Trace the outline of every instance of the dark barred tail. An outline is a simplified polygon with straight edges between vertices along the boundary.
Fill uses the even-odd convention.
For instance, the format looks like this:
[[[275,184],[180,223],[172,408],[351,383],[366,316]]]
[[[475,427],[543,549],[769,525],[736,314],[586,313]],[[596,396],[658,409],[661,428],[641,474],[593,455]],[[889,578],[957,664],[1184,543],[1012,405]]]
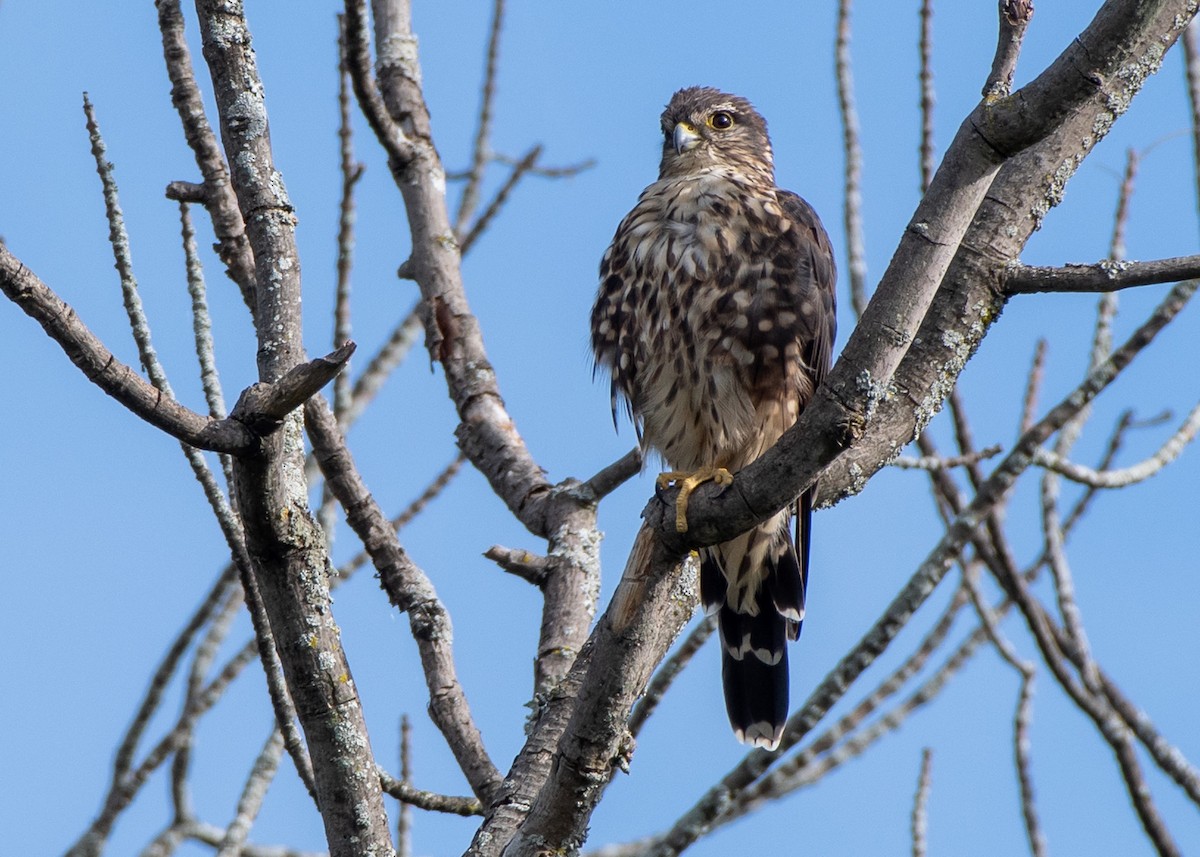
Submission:
[[[750,532],[747,542],[718,546],[703,552],[701,566],[701,597],[708,613],[717,612],[722,651],[722,670],[724,694],[729,718],[738,741],[772,750],[778,745],[788,715],[789,679],[786,642],[797,639],[804,614],[805,579],[786,523],[781,527],[769,527]],[[726,580],[727,569],[738,554],[761,556],[762,569],[752,569],[753,589],[736,604],[730,602],[730,594],[738,588]],[[803,530],[807,530],[805,503],[800,510]],[[765,540],[770,544],[764,552],[754,548]]]
[[[756,616],[737,613],[728,606],[722,606],[719,617],[722,645],[722,679],[727,712],[736,737],[743,743],[772,750],[778,745],[787,718],[789,701],[789,680],[784,619],[769,608]],[[769,637],[771,649],[755,648],[744,653],[729,642],[743,637],[743,633],[763,643]],[[763,657],[770,650],[774,657]]]

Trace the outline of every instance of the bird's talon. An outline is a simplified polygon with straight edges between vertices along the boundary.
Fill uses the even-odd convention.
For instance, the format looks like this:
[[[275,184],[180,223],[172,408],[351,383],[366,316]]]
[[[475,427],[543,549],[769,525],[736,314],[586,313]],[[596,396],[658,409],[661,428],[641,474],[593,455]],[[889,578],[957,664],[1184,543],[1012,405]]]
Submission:
[[[673,483],[680,489],[676,504],[676,530],[679,534],[688,532],[687,508],[691,495],[695,489],[704,483],[711,481],[723,487],[733,483],[733,474],[724,467],[711,467],[701,469],[691,473],[673,471],[660,474],[657,478],[657,484],[660,489],[665,489]]]

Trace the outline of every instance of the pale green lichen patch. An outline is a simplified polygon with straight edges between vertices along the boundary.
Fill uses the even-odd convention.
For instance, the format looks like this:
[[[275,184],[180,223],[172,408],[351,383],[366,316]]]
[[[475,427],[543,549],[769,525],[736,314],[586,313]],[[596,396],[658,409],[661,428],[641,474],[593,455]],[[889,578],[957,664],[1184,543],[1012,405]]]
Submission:
[[[876,382],[869,371],[864,369],[855,377],[855,388],[862,395],[864,404],[864,420],[870,420],[880,404],[892,396],[896,390],[890,382],[886,384]]]

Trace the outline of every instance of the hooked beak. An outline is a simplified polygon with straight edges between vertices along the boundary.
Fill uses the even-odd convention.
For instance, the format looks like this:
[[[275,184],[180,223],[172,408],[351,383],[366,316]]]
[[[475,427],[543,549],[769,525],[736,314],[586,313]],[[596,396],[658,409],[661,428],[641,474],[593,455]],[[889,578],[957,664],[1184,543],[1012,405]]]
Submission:
[[[697,146],[701,142],[701,138],[693,125],[685,122],[680,122],[675,125],[673,133],[673,144],[677,153],[680,154]]]

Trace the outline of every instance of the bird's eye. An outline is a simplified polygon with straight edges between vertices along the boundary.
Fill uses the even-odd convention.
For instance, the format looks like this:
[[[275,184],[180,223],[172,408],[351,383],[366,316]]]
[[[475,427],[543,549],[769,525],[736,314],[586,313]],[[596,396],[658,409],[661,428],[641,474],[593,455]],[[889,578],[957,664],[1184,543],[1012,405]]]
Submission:
[[[726,130],[732,127],[735,123],[734,117],[731,113],[724,111],[717,111],[708,118],[708,125],[717,130]]]

